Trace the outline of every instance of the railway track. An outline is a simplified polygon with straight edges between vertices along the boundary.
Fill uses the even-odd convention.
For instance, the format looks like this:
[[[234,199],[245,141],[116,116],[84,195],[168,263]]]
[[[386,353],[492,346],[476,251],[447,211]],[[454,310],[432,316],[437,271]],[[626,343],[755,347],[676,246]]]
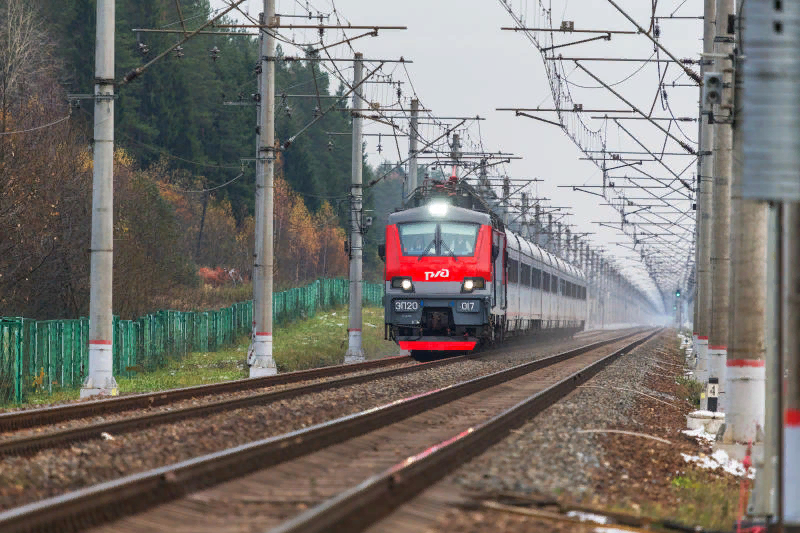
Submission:
[[[410,356],[397,356],[344,365],[338,365],[286,373],[273,376],[235,380],[225,382],[174,389],[165,391],[128,395],[114,398],[90,401],[57,406],[0,413],[0,434],[20,429],[39,427],[65,421],[107,415],[113,413],[164,406],[184,400],[291,384],[318,379],[406,364],[413,364],[417,362]]]
[[[98,416],[98,409],[105,415],[136,409],[138,405],[160,406],[173,404],[188,397],[195,398],[193,392],[199,390],[201,395],[219,394],[218,390],[240,392],[254,389],[254,381],[261,383],[273,381],[283,384],[323,377],[332,378],[325,381],[317,381],[292,387],[224,399],[207,403],[157,412],[148,412],[134,416],[85,424],[77,426],[0,439],[0,456],[19,455],[29,455],[45,449],[61,447],[80,441],[102,438],[103,434],[121,434],[188,419],[208,416],[212,414],[290,399],[326,390],[333,390],[349,386],[420,372],[470,359],[491,355],[492,350],[418,364],[409,357],[397,357],[374,361],[369,361],[365,364],[345,365],[286,374],[287,379],[275,380],[278,376],[231,382],[93,402],[88,411],[82,404],[10,413],[6,414],[8,421],[19,420],[21,424],[7,423],[8,426],[29,428],[34,423],[38,427],[49,425],[46,421],[54,416],[60,420],[82,418]],[[42,421],[34,418],[36,413],[46,413]],[[313,376],[305,380],[302,376]]]
[[[542,397],[552,403],[631,347],[639,344],[654,334],[631,333],[615,339],[603,341],[413,397],[315,426],[101,484],[0,513],[0,531],[57,531],[84,530],[89,524],[98,525],[122,516],[134,514],[172,500],[179,500],[199,490],[217,486],[225,482],[236,483],[253,472],[280,475],[279,470],[289,468],[282,474],[296,480],[302,472],[293,461],[331,461],[318,455],[362,439],[378,438],[377,442],[355,445],[356,458],[364,446],[385,446],[380,432],[399,431],[394,438],[400,440],[406,439],[412,450],[420,448],[413,428],[401,428],[402,424],[414,424],[416,419],[442,409],[450,410],[443,420],[464,422],[459,413],[470,412],[473,418],[468,431],[455,432],[460,436],[428,450],[425,455],[414,460],[415,464],[446,450],[472,448],[473,434],[495,433],[492,438],[500,438],[509,422],[493,422],[500,414],[485,423],[487,410],[500,399],[515,398],[526,391],[547,386]],[[389,476],[389,486],[396,486],[407,474],[396,469]],[[283,527],[301,528],[288,531],[307,531],[302,515]],[[332,525],[330,516],[339,516],[341,511],[325,511],[318,518]],[[515,420],[521,420],[532,413],[530,409],[515,408]],[[340,497],[348,496],[348,506],[363,496],[346,491]],[[608,355],[595,353],[621,343],[625,345]],[[363,465],[373,474],[387,457],[382,461]],[[460,404],[471,399],[478,403],[468,410]],[[531,401],[541,409],[547,402],[540,399]],[[430,424],[423,421],[417,431],[426,430]],[[150,530],[154,523],[151,518],[142,530]],[[339,480],[338,469],[327,473]],[[445,436],[439,431],[427,439]],[[475,446],[488,446],[482,439]],[[220,485],[223,494],[230,492]],[[172,526],[184,525],[180,520]]]

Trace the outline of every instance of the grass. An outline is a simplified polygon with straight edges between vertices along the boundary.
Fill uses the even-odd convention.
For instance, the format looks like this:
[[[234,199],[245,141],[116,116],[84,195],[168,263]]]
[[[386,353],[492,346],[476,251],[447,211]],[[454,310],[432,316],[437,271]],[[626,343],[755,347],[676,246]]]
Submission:
[[[274,355],[279,372],[285,372],[338,364],[342,363],[348,343],[347,325],[348,319],[347,307],[317,313],[316,317],[295,321],[275,328]],[[248,377],[248,368],[245,361],[249,344],[249,337],[244,336],[233,346],[220,352],[194,352],[179,360],[171,360],[166,367],[150,372],[142,372],[131,378],[118,378],[120,394],[156,391],[218,382]],[[365,307],[363,311],[363,348],[368,359],[400,354],[399,347],[393,342],[384,340],[383,308]],[[78,389],[59,389],[50,394],[44,392],[29,394],[27,404],[49,404],[78,399]]]
[[[660,501],[639,500],[634,503],[610,505],[609,511],[627,514],[634,510],[636,516],[645,517],[655,522],[666,520],[692,528],[698,527],[710,530],[730,531],[737,519],[739,495],[739,488],[728,479],[719,478],[712,473],[697,469],[689,469],[684,473],[675,477],[670,481],[672,497],[667,499],[662,496]]]
[[[677,377],[676,382],[679,387],[679,391],[676,395],[680,397],[686,397],[694,406],[699,408],[700,405],[701,395],[704,389],[703,384],[691,378],[685,377]]]
[[[674,477],[671,482],[678,502],[673,509],[661,514],[681,523],[693,526],[699,525],[708,529],[729,530],[737,519],[739,489],[728,480],[720,479],[707,472],[695,470],[688,470],[684,475]]]

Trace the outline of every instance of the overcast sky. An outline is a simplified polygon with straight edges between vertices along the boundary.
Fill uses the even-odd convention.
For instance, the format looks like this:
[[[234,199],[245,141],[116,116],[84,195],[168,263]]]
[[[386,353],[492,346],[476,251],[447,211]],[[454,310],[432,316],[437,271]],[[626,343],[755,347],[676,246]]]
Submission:
[[[335,9],[353,25],[409,26],[407,31],[381,31],[379,37],[359,39],[352,45],[368,59],[405,58],[414,62],[407,67],[415,90],[424,106],[439,116],[479,115],[488,119],[480,124],[480,134],[486,150],[512,152],[524,158],[506,166],[511,177],[542,178],[531,192],[550,199],[552,205],[572,207],[569,221],[581,232],[594,232],[592,239],[621,259],[631,275],[642,280],[644,269],[635,269],[634,262],[623,258],[639,256],[612,243],[630,241],[611,229],[598,227],[593,221],[620,221],[620,215],[610,207],[601,206],[603,199],[558,186],[602,184],[602,174],[592,162],[579,160],[584,156],[558,127],[495,110],[499,107],[554,107],[542,57],[524,35],[499,29],[515,23],[499,0],[335,0]],[[634,63],[584,62],[585,66],[606,83],[618,83],[637,71],[633,77],[613,87],[626,99],[648,111],[655,101],[654,116],[669,117],[662,98],[655,100],[659,77],[666,65]],[[634,26],[606,0],[541,0],[552,7],[554,25],[559,26],[562,20],[574,21],[575,29],[610,30],[635,30]],[[643,35],[614,35],[610,42],[602,40],[561,48],[564,57],[605,57],[650,58],[654,45]],[[697,59],[701,47],[702,21],[670,19],[660,21],[660,42],[677,57]],[[573,98],[587,109],[627,109],[626,104],[605,89],[595,89],[598,83],[569,64],[568,72]],[[676,117],[696,117],[698,88],[680,85],[690,81],[674,63],[664,77],[666,84],[676,80],[677,87],[667,87],[667,102]],[[647,121],[629,120],[622,124],[651,150],[661,151],[665,136]],[[658,16],[701,16],[702,0],[663,0],[658,3]],[[616,0],[642,27],[650,24],[650,1]],[[608,127],[609,147],[618,150],[641,150],[630,137],[612,124]],[[539,0],[507,0],[514,13],[526,15],[528,25],[542,22],[535,15]],[[370,160],[377,163],[385,157],[395,163],[399,158],[393,142],[383,141],[383,154],[376,153],[377,138],[367,138]],[[277,11],[284,15],[304,13],[306,0],[277,0]],[[697,122],[680,122],[681,132],[673,126],[670,131],[685,141],[696,142]],[[300,42],[317,39],[316,31],[283,30],[283,34]],[[663,159],[674,169],[682,170],[693,162],[691,157],[677,156]],[[658,177],[669,177],[668,171],[656,163],[646,163],[640,168]],[[332,13],[333,5],[330,0],[308,2],[314,11]],[[555,35],[556,43],[566,43],[595,36],[591,34]],[[262,0],[247,0],[243,6],[255,18],[262,9]],[[372,87],[368,96],[386,101],[389,96]],[[671,141],[666,146],[666,152],[681,152],[680,146]],[[334,56],[347,57],[353,52],[341,46]],[[608,173],[612,176],[638,175],[623,169]],[[368,125],[366,131],[389,131],[384,126]],[[589,120],[590,128],[605,127],[602,120]],[[402,67],[394,72],[394,79],[406,80]],[[695,172],[692,165],[684,176],[690,184]],[[473,124],[468,135],[477,141],[478,128]],[[407,144],[400,143],[402,159],[407,156]],[[224,0],[212,0],[212,7],[222,7]],[[694,220],[686,219],[681,222],[692,229]],[[673,258],[674,263],[685,262],[685,255]],[[646,194],[625,190],[631,196],[641,197]],[[383,71],[390,72],[395,68],[389,64]],[[686,200],[681,206],[690,209],[691,204]],[[405,95],[413,90],[404,84]],[[296,53],[284,45],[286,54]],[[336,33],[325,37],[331,43]],[[352,29],[350,36],[360,33]]]

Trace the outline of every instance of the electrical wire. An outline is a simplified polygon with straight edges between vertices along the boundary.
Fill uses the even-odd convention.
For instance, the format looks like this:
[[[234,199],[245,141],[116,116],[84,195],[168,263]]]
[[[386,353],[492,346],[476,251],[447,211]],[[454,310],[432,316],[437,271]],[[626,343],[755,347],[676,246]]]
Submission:
[[[63,117],[59,119],[49,123],[27,129],[19,130],[4,132],[0,132],[0,135],[13,135],[27,133],[51,127],[67,120],[71,117],[71,109],[70,113]]]

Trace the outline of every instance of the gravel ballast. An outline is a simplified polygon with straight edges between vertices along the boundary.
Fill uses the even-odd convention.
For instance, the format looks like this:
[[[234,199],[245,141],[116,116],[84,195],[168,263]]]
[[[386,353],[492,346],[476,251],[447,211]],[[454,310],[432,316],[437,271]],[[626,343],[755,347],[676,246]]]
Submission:
[[[263,406],[220,413],[200,419],[193,419],[121,435],[109,435],[103,440],[77,443],[68,448],[42,451],[30,457],[6,457],[0,464],[0,509],[5,509],[72,490],[256,440],[276,435],[384,404],[388,402],[494,372],[524,361],[559,353],[600,339],[618,337],[621,332],[608,332],[595,336],[583,336],[579,339],[510,345],[508,350],[406,376],[399,376],[335,390],[316,393]]]

